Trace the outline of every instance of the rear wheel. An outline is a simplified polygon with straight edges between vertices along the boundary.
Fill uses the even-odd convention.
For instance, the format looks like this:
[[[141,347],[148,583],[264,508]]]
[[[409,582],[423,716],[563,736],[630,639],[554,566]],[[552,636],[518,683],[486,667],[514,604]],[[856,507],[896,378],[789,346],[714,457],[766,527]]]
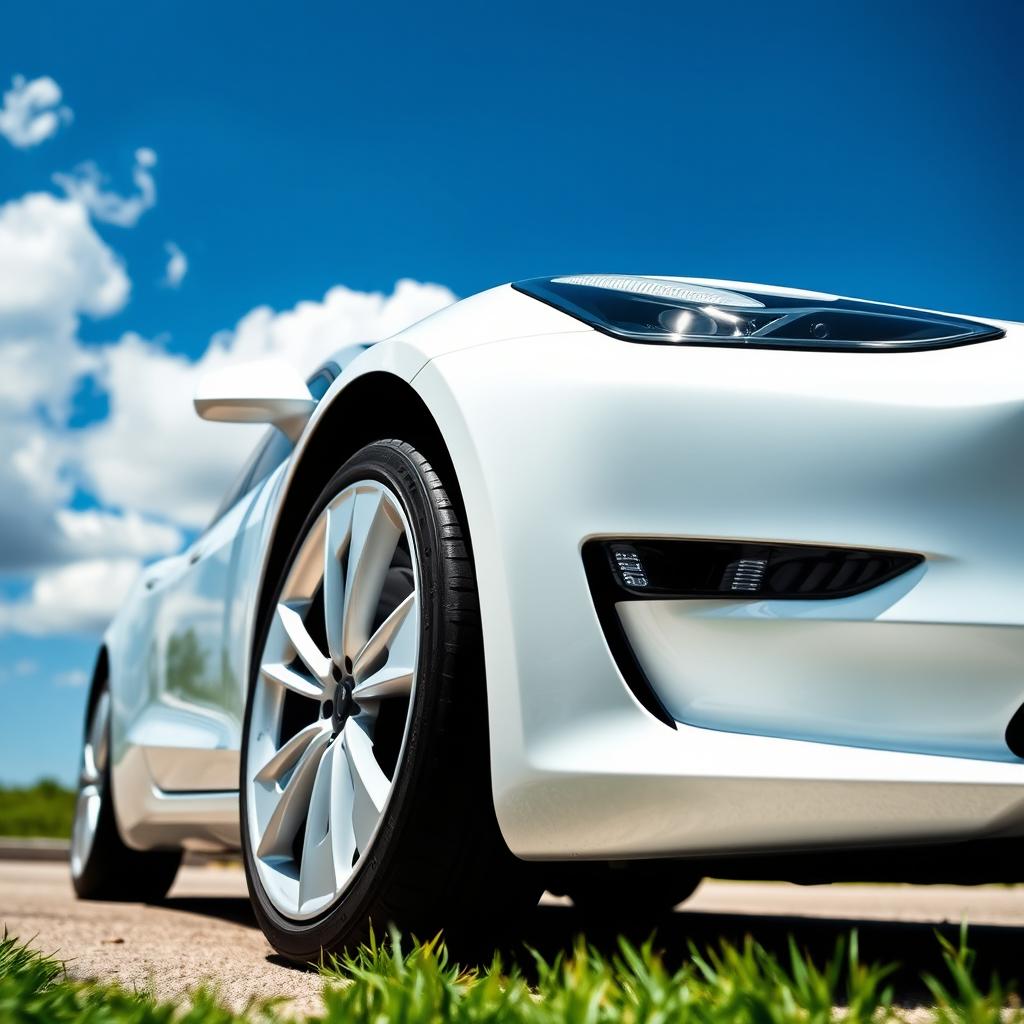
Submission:
[[[259,922],[276,950],[295,961],[309,961],[360,942],[391,924],[424,937],[534,905],[539,894],[522,864],[509,853],[498,833],[489,786],[482,651],[473,570],[457,513],[438,474],[411,445],[391,439],[366,446],[333,477],[315,503],[283,570],[261,638],[250,690],[242,755],[242,843],[250,894]]]
[[[83,746],[78,792],[73,822],[70,861],[72,882],[77,895],[81,899],[154,902],[163,898],[172,885],[182,857],[181,851],[135,851],[124,844],[117,829],[110,779],[110,731],[111,701],[108,689],[104,684],[90,707]]]

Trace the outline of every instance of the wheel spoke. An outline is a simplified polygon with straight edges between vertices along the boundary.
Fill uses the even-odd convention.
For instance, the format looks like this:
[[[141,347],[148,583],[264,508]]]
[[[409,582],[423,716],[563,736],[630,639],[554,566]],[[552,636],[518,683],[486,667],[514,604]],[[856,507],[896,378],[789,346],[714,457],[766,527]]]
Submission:
[[[295,654],[313,676],[322,683],[330,677],[330,661],[321,651],[309,633],[303,620],[303,614],[308,606],[308,601],[294,604],[282,602],[277,607],[277,618],[287,637],[289,643]]]
[[[343,636],[342,630],[344,610],[345,586],[341,561],[350,541],[352,526],[354,495],[349,495],[335,506],[328,506],[325,534],[323,598],[329,654],[334,663],[340,665],[344,663]]]
[[[278,783],[320,735],[326,733],[327,727],[325,723],[318,721],[302,729],[287,741],[263,766],[255,775],[255,780],[265,784]]]
[[[280,797],[266,825],[256,853],[259,858],[274,856],[290,856],[293,842],[308,813],[310,796],[320,760],[331,738],[329,732],[321,730],[301,755],[292,774],[281,792]]]
[[[411,617],[415,624],[417,607],[415,591],[404,599],[375,631],[354,660],[352,673],[357,682],[361,681],[378,669],[384,663],[391,660],[391,654],[396,645],[402,628]]]
[[[354,675],[357,681],[353,694],[357,702],[396,696],[407,696],[411,691],[419,639],[418,610],[415,591],[407,597],[384,622],[363,649],[354,667]]]
[[[346,877],[353,863],[357,847],[353,826],[354,806],[354,789],[352,775],[343,741],[335,743],[336,751],[334,760],[332,780],[331,830],[335,861],[340,866],[339,879]]]
[[[97,784],[87,784],[80,789],[76,803],[72,832],[71,847],[71,860],[72,870],[79,875],[84,869],[93,845],[102,804],[102,796]]]
[[[406,664],[399,663],[393,666],[390,661],[353,689],[353,697],[357,702],[410,695],[413,681],[414,670]]]
[[[89,743],[93,750],[97,763],[97,767],[101,769],[105,766],[100,753],[106,744],[110,712],[110,700],[109,691],[104,690],[97,701],[92,720],[89,737]]]
[[[82,822],[90,831],[94,832],[101,804],[101,797],[97,785],[86,785],[79,791],[76,808],[76,820]]]
[[[324,686],[318,681],[297,672],[289,666],[279,663],[273,663],[261,666],[261,671],[265,677],[298,694],[313,700],[322,701],[324,694]]]
[[[344,599],[343,626],[344,655],[354,659],[366,644],[391,562],[403,531],[400,515],[383,491],[357,492],[354,506]]]
[[[300,871],[298,901],[300,909],[313,898],[333,895],[337,884],[337,874],[330,837],[333,764],[339,753],[338,745],[334,744],[327,749],[318,766],[310,797],[309,810],[306,822]]]
[[[88,737],[83,749],[81,784],[86,785],[99,783],[105,770],[108,753],[110,705],[109,691],[104,690],[99,697],[91,719]]]
[[[352,819],[356,842],[360,851],[365,850],[384,809],[391,784],[375,759],[372,748],[372,740],[358,719],[350,719],[343,733],[344,747],[352,777],[354,799]]]

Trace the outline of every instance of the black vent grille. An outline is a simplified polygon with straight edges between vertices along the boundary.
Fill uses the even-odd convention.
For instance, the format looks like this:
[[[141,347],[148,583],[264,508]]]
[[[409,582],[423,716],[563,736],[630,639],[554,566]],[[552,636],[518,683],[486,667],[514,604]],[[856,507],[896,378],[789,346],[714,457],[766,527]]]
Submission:
[[[868,552],[848,551],[830,555],[822,553],[811,556],[777,557],[766,585],[769,593],[792,595],[845,595],[875,586],[878,580],[891,578],[892,556],[882,557]]]
[[[603,549],[603,562],[609,567],[608,579],[619,595],[635,598],[680,598],[833,599],[855,595],[887,582],[923,562],[923,556],[914,553],[799,545],[680,540],[634,540],[626,541],[591,541],[588,545]]]

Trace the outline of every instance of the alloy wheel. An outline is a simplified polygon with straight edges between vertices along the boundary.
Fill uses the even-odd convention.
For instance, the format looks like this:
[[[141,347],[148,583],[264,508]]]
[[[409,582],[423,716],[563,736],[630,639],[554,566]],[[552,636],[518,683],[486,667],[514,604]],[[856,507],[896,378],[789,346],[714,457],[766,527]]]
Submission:
[[[397,496],[381,482],[364,480],[345,488],[326,506],[302,541],[278,598],[260,660],[252,699],[246,767],[249,843],[262,887],[277,910],[292,920],[306,920],[325,912],[340,898],[370,847],[384,815],[404,751],[416,685],[420,640],[417,562],[413,533]]]
[[[103,800],[109,751],[110,698],[108,690],[104,689],[97,700],[92,712],[82,754],[78,793],[73,820],[71,848],[71,869],[74,876],[80,876],[86,867],[95,839]]]

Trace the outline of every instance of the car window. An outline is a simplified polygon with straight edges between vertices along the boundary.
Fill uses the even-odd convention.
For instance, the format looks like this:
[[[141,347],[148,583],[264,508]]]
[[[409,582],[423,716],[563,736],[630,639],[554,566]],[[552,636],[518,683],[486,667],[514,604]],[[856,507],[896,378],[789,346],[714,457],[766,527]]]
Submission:
[[[211,525],[216,522],[243,496],[269,477],[274,470],[287,459],[294,446],[280,430],[271,426],[264,435],[247,461],[238,477],[221,502],[211,521]],[[338,374],[333,366],[323,368],[306,382],[313,398],[318,401],[322,398]]]

